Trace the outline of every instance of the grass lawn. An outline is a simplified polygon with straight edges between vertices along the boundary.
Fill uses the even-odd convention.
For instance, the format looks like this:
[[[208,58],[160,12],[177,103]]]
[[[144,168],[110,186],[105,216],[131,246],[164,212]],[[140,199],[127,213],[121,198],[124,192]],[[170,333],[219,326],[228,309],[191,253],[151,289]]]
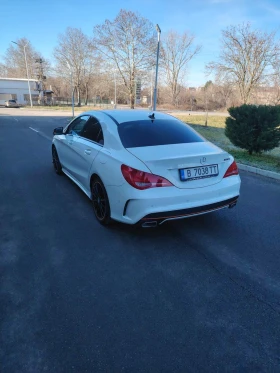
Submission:
[[[224,132],[225,122],[226,118],[218,116],[208,116],[208,125],[209,126],[205,127],[205,116],[197,116],[193,115],[183,116],[179,115],[178,118],[192,126],[192,127],[204,137],[218,146],[232,154],[235,158],[237,162],[256,167],[276,172],[280,172],[280,147],[273,149],[272,151],[266,152],[260,155],[256,155],[254,154],[250,156],[247,151],[241,149],[234,146],[230,141],[225,135]]]

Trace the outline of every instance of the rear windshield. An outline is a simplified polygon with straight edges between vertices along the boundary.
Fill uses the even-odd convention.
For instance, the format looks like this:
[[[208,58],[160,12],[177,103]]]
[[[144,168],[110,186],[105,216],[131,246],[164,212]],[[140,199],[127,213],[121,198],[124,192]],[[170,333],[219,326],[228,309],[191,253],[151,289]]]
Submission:
[[[180,121],[175,119],[157,119],[153,120],[142,120],[122,123],[118,125],[119,135],[123,145],[125,148],[142,147],[162,145],[187,143],[202,142],[206,141],[202,137],[189,127]]]
[[[15,100],[9,100],[9,102],[13,103],[17,103],[16,102]]]

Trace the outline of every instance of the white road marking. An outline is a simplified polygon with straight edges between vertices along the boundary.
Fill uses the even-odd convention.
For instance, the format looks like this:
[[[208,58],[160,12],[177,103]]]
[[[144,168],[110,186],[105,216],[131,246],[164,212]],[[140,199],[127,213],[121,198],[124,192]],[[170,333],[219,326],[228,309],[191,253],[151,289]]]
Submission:
[[[38,133],[39,131],[31,127],[29,127],[30,129]]]
[[[29,127],[30,129],[37,133],[41,136],[51,141],[52,141],[52,138],[51,138],[38,130],[35,129],[31,127]]]

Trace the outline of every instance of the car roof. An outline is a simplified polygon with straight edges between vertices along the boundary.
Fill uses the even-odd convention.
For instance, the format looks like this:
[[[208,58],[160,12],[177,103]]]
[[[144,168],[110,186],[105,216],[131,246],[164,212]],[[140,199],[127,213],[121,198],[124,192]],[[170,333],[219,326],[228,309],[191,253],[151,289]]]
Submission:
[[[93,111],[88,111],[87,114],[95,115],[99,115],[96,113],[102,113],[109,116],[110,117],[119,124],[124,122],[149,119],[149,115],[154,114],[155,119],[176,119],[171,116],[167,114],[156,111],[140,110],[127,109],[123,110],[119,109],[115,109],[111,110]]]

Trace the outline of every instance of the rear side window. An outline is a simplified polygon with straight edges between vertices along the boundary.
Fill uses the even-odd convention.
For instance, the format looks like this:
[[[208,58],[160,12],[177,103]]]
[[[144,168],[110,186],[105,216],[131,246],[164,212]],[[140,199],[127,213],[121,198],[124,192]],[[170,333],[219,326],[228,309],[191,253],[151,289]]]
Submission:
[[[175,119],[158,119],[153,120],[144,120],[129,122],[125,122],[118,125],[118,132],[123,145],[126,148],[141,147],[187,143],[202,142],[206,141],[202,137],[191,128],[180,121]]]
[[[101,126],[99,122],[96,118],[92,117],[90,117],[90,118],[87,122],[81,134],[81,136],[89,140],[93,141],[102,145],[104,144],[103,134]]]

